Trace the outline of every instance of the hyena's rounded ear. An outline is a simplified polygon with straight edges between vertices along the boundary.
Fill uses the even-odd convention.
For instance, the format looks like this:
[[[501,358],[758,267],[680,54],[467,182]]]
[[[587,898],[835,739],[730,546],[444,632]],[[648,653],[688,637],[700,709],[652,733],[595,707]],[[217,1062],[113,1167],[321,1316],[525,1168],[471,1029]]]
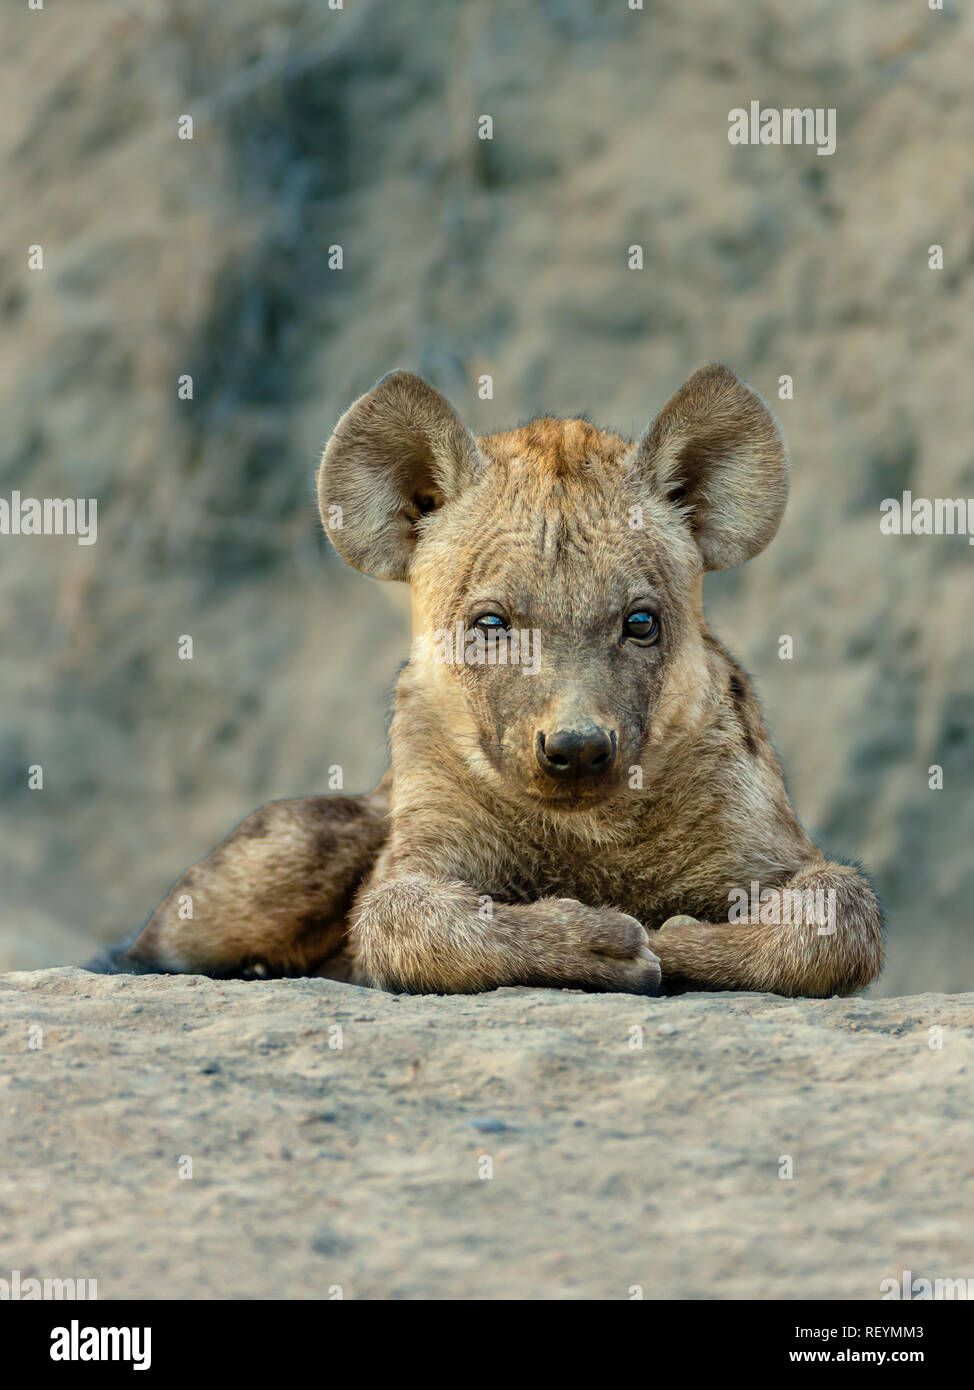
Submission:
[[[636,446],[633,463],[655,494],[675,508],[692,532],[707,571],[737,566],[761,551],[776,533],[788,493],[787,460],[778,427],[761,398],[722,364],[712,364],[697,371],[669,400]]]
[[[422,518],[460,494],[484,465],[475,440],[445,398],[419,377],[407,371],[395,371],[381,380],[372,390],[358,399],[341,417],[324,452],[318,475],[318,498],[323,526],[338,551],[350,565],[380,579],[407,580]]]

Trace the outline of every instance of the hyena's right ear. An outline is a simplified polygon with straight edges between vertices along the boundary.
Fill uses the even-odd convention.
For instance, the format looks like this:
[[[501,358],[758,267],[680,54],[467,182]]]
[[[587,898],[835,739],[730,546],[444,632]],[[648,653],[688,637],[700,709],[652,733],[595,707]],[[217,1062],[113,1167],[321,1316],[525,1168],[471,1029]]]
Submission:
[[[775,420],[761,398],[724,365],[715,363],[696,371],[666,403],[636,447],[632,462],[655,493],[676,509],[696,541],[705,571],[737,566],[760,552],[776,533],[788,495],[788,469],[783,443]]]
[[[416,375],[398,370],[382,379],[371,391],[358,399],[341,417],[324,452],[318,475],[318,500],[324,528],[338,551],[350,565],[380,579],[407,580],[422,518],[454,498],[473,481],[484,464],[475,439],[443,396]]]

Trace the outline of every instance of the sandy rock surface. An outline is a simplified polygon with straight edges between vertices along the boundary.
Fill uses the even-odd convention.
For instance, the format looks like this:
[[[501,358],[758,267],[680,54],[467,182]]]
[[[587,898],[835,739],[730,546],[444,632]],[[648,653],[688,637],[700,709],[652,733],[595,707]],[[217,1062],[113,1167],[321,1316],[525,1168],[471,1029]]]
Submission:
[[[0,1140],[0,1230],[6,1267],[41,1277],[97,1278],[100,1298],[324,1298],[339,1285],[345,1298],[629,1298],[635,1285],[648,1297],[879,1297],[880,1280],[908,1267],[917,1276],[962,1277],[973,1273],[969,1232],[974,1020],[973,995],[794,1002],[771,996],[701,994],[666,1000],[512,988],[474,997],[398,997],[323,980],[221,982],[195,977],[102,977],[66,968],[0,976]],[[793,1178],[778,1177],[784,1155],[792,1157]],[[178,1175],[188,1156],[193,1177]]]

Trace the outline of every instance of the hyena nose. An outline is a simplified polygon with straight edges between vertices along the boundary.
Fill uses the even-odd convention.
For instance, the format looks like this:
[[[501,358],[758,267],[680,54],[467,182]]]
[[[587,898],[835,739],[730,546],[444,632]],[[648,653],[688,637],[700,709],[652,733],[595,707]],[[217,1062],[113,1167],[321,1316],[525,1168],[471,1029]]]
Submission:
[[[616,736],[598,728],[592,728],[584,731],[560,730],[550,734],[537,733],[536,754],[539,765],[548,776],[558,779],[575,779],[602,775],[609,771],[616,757]]]

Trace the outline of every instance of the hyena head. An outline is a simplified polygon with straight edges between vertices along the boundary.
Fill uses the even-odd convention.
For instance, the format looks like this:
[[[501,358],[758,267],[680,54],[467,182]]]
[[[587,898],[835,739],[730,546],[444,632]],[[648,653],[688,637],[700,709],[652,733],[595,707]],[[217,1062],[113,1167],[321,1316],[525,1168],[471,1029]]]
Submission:
[[[787,468],[778,429],[761,399],[724,366],[702,368],[675,394],[635,445],[580,420],[541,419],[517,429],[475,439],[443,397],[416,375],[395,371],[348,409],[325,450],[317,484],[322,517],[330,538],[348,563],[378,578],[409,581],[414,602],[413,685],[435,715],[443,750],[506,795],[553,812],[584,809],[640,785],[690,730],[699,727],[712,696],[701,597],[703,571],[738,565],[763,549],[777,529],[787,494]]]

